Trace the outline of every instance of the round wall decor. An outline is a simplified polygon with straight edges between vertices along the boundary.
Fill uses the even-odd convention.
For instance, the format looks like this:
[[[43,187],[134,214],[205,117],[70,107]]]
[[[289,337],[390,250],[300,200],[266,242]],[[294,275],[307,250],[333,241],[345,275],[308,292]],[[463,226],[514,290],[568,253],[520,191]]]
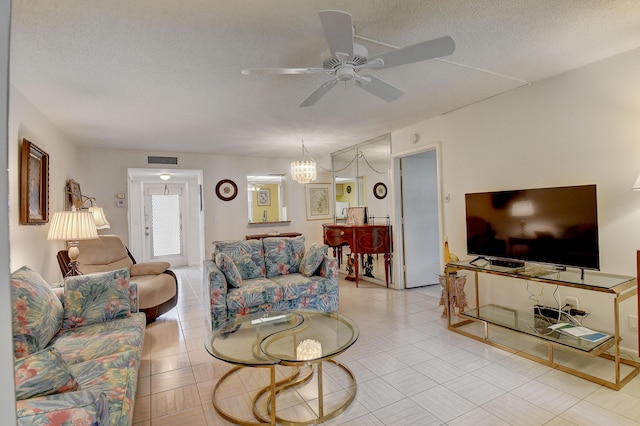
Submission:
[[[346,190],[347,193],[350,194],[352,189],[351,190],[351,186],[349,185],[347,185]]]
[[[238,191],[237,186],[232,180],[226,179],[221,179],[217,184],[215,190],[216,194],[218,198],[224,201],[230,201],[234,199],[237,195]]]
[[[375,184],[373,188],[373,192],[374,196],[378,199],[383,199],[386,197],[387,193],[387,188],[385,184],[381,182],[379,182]]]

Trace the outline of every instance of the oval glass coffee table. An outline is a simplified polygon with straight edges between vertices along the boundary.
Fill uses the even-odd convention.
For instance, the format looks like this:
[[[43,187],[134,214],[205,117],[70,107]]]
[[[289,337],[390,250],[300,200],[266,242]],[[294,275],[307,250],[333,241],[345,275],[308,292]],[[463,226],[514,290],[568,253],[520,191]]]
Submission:
[[[239,318],[222,326],[211,334],[204,343],[207,351],[216,358],[236,365],[218,380],[213,392],[213,405],[217,412],[228,421],[247,426],[269,424],[297,425],[316,424],[342,413],[354,399],[356,392],[356,382],[353,373],[345,366],[333,358],[348,349],[358,338],[359,330],[355,322],[344,316],[334,313],[298,310],[291,312],[274,312],[267,314],[257,314]],[[253,413],[256,422],[239,419],[221,409],[218,403],[217,392],[225,380],[244,367],[261,367],[270,369],[270,384],[258,392],[253,399]],[[309,420],[287,420],[278,416],[276,410],[276,399],[279,392],[308,382],[313,376],[315,366],[317,371],[318,401],[316,417]],[[324,412],[322,366],[325,361],[333,364],[343,370],[351,380],[353,387],[344,400],[328,412]],[[280,381],[276,381],[276,365],[294,366],[293,374]],[[266,410],[268,417],[261,414],[257,402],[267,393]],[[300,374],[301,369],[306,370],[306,374]]]

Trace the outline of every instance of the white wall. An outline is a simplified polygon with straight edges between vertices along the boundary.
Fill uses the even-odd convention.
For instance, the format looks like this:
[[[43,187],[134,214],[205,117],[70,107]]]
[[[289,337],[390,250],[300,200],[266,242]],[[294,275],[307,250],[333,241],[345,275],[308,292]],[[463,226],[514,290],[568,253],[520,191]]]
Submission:
[[[9,195],[10,217],[11,264],[10,268],[12,272],[25,264],[42,275],[49,283],[61,281],[61,274],[56,259],[57,251],[66,248],[63,241],[47,241],[48,225],[20,225],[19,216],[20,199],[19,194],[20,183],[19,176],[20,149],[24,137],[49,154],[49,211],[51,216],[54,212],[64,210],[66,201],[65,187],[68,179],[73,178],[78,181],[76,148],[74,144],[68,142],[53,124],[27,99],[14,87],[10,85],[8,143]]]
[[[595,183],[597,187],[601,268],[604,272],[636,276],[636,251],[640,246],[640,193],[629,190],[640,172],[640,48],[519,89],[392,133],[392,153],[397,154],[417,148],[409,142],[410,134],[420,133],[420,144],[428,145],[438,141],[442,143],[442,174],[443,194],[451,193],[451,202],[443,204],[444,218],[444,235],[448,235],[452,252],[464,258],[466,254],[464,194],[471,192]],[[602,311],[602,300],[583,295],[581,308],[591,313],[586,324],[595,328],[610,321]],[[627,326],[627,314],[636,312],[635,297],[623,306],[622,318],[624,346],[637,352],[637,336]],[[522,288],[516,283],[516,287],[500,286],[496,293],[508,295]]]
[[[13,365],[12,320],[11,291],[9,275],[9,212],[7,207],[0,209],[0,270],[4,271],[0,277],[0,366],[0,382],[10,387],[14,380],[13,369],[9,367]],[[0,145],[4,146],[0,151],[0,164],[8,165],[8,134],[9,76],[8,70],[9,56],[10,0],[0,0],[0,58]],[[15,393],[5,391],[0,399],[0,411],[3,415],[3,424],[15,424],[16,420],[15,407]],[[4,172],[0,174],[0,198],[9,199],[8,182],[8,174]]]
[[[192,154],[164,152],[131,151],[83,147],[79,149],[80,175],[84,176],[80,183],[83,192],[95,197],[103,208],[111,225],[109,232],[118,235],[125,241],[129,239],[127,225],[127,209],[115,207],[116,193],[127,193],[127,168],[157,168],[157,165],[147,166],[147,155],[178,156],[178,166],[166,167],[168,169],[174,168],[203,170],[204,179],[203,184],[205,223],[205,254],[209,254],[212,248],[211,241],[243,238],[248,234],[279,232],[299,232],[305,234],[307,243],[322,241],[322,224],[331,220],[307,221],[304,198],[304,186],[293,181],[289,177],[287,182],[288,202],[287,215],[291,223],[283,225],[248,225],[248,207],[246,191],[246,175],[277,173],[289,173],[291,159],[283,159],[223,156],[212,154]],[[234,200],[226,202],[219,199],[215,194],[216,184],[222,179],[232,179],[238,187],[238,195]],[[320,173],[316,182],[330,182],[330,176]]]

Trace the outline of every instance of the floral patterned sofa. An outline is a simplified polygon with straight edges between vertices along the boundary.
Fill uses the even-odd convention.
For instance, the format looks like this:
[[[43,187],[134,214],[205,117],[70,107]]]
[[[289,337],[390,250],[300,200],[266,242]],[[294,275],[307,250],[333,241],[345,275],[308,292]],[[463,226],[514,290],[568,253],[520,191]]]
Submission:
[[[129,269],[66,278],[64,291],[57,295],[39,274],[25,266],[11,274],[15,385],[18,425],[131,425],[145,329],[145,315],[137,312],[137,286],[129,281]]]
[[[300,308],[332,312],[338,310],[339,298],[337,260],[327,256],[328,247],[314,243],[306,250],[304,236],[292,237],[270,237],[259,240],[222,241],[214,243],[215,247],[211,258],[203,261],[204,280],[206,296],[210,301],[210,320],[212,329],[218,328],[225,322],[233,319],[237,316],[244,316],[259,312],[288,311]]]

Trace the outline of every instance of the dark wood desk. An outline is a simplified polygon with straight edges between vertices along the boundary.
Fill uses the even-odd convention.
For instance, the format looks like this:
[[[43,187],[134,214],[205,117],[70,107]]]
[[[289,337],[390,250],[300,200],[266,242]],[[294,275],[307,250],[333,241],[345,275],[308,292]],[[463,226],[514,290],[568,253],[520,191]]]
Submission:
[[[336,254],[336,248],[340,252],[342,246],[349,245],[351,251],[354,255],[355,281],[358,287],[359,268],[358,263],[358,255],[369,254],[383,254],[384,256],[386,285],[389,286],[389,276],[391,272],[391,259],[393,250],[392,241],[392,229],[390,225],[354,225],[332,224],[323,224],[323,233],[324,243],[334,248],[334,257]]]

